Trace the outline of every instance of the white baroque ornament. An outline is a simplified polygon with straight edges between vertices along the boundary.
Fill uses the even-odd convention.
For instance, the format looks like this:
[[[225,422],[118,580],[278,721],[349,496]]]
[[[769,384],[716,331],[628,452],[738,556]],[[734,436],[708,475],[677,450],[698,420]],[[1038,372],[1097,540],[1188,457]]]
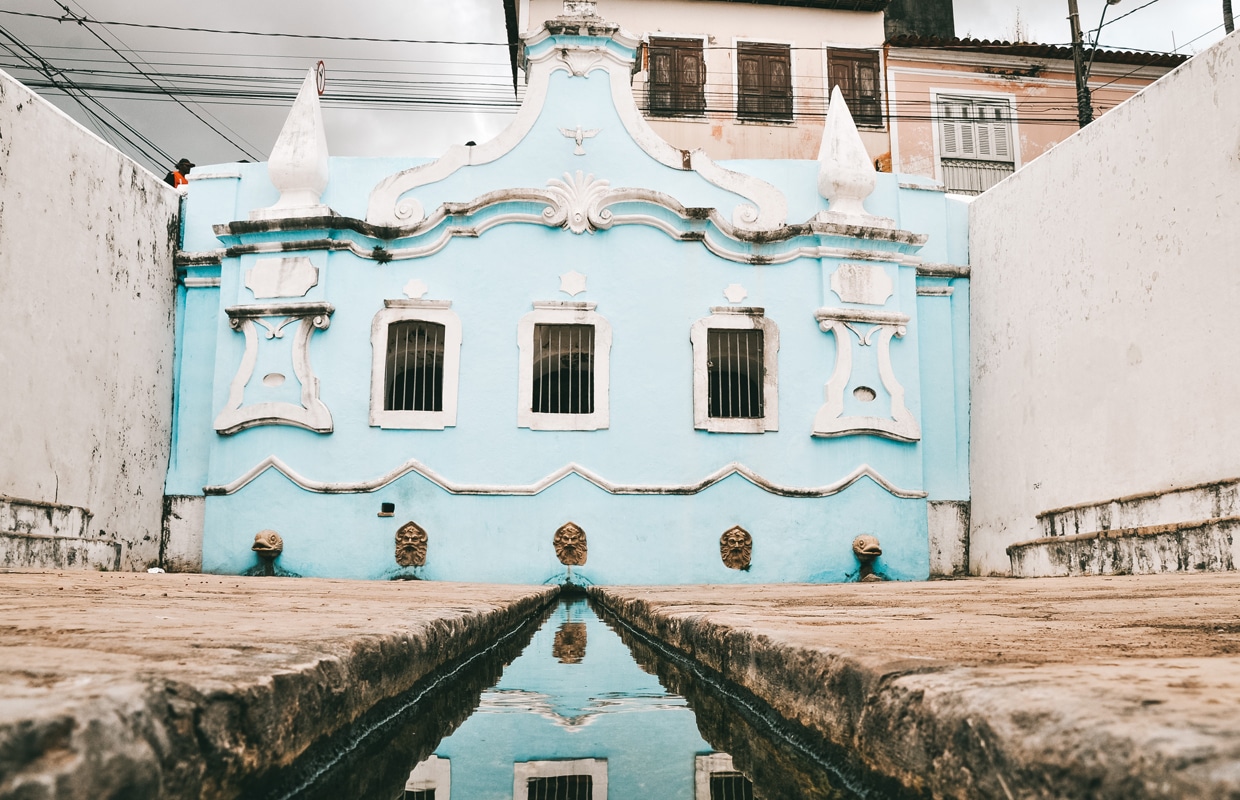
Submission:
[[[408,298],[416,300],[422,299],[424,295],[428,292],[429,288],[421,279],[415,278],[409,281],[403,289],[403,292]]]
[[[547,182],[547,192],[554,204],[543,210],[543,222],[550,226],[566,227],[577,235],[588,231],[592,233],[598,228],[597,222],[605,222],[612,214],[606,210],[599,211],[597,207],[610,190],[610,181],[601,179],[596,180],[592,174],[587,175],[580,169],[575,174],[565,173],[564,180],[552,179]]]
[[[574,49],[564,49],[560,54],[561,60],[567,67],[571,75],[575,77],[584,77],[593,69],[602,63],[602,53],[600,48],[576,48]]]
[[[730,304],[737,304],[745,300],[748,295],[747,290],[740,284],[734,283],[729,285],[724,289],[723,294]]]
[[[872,435],[908,442],[918,441],[921,437],[919,423],[905,404],[905,389],[895,376],[890,351],[891,338],[901,338],[906,334],[909,316],[898,312],[840,308],[821,308],[814,313],[821,330],[833,334],[836,346],[835,368],[824,390],[824,403],[815,416],[812,433],[816,437],[830,437],[854,435]],[[850,381],[854,356],[852,337],[857,336],[859,347],[873,347],[881,383],[890,399],[890,416],[854,416],[845,413],[844,393]],[[857,327],[872,326],[863,334]]]

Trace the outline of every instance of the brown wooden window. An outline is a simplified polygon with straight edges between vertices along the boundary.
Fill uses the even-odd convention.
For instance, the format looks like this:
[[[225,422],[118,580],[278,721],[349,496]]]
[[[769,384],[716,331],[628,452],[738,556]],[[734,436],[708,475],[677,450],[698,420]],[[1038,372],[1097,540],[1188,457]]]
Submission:
[[[792,93],[790,48],[786,45],[739,43],[737,49],[738,89],[737,116],[742,119],[791,120],[793,116],[793,97]]]
[[[828,53],[830,91],[834,86],[838,85],[856,124],[867,126],[881,126],[883,122],[881,99],[879,55],[877,51],[831,49]]]
[[[701,40],[691,39],[652,38],[649,45],[648,111],[653,115],[702,115],[705,111],[704,87],[706,74]]]

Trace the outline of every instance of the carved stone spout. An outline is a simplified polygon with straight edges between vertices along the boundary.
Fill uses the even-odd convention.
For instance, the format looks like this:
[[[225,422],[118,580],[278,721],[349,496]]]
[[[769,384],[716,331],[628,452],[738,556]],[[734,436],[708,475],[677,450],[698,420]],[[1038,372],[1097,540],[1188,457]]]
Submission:
[[[859,580],[863,582],[869,582],[882,581],[882,577],[873,572],[873,561],[882,555],[882,550],[878,539],[871,535],[860,535],[855,538],[852,545],[853,552],[860,564]]]
[[[262,561],[264,575],[269,576],[274,575],[274,561],[283,551],[283,541],[281,536],[273,530],[263,530],[256,534],[252,548]]]

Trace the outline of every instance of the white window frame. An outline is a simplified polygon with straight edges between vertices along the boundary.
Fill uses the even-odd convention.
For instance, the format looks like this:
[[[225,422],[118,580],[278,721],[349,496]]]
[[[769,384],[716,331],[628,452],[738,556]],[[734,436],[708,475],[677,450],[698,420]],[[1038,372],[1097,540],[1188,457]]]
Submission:
[[[435,790],[436,800],[450,800],[451,782],[451,768],[450,759],[434,755],[430,755],[412,770],[405,786],[405,792]]]
[[[544,778],[577,775],[589,775],[592,779],[592,795],[595,800],[606,800],[608,793],[607,775],[608,761],[604,758],[587,758],[581,759],[546,760],[519,762],[514,762],[514,798],[528,797],[528,780],[534,778]]]
[[[451,309],[451,301],[400,299],[384,300],[385,308],[374,317],[372,324],[372,377],[369,426],[387,429],[406,429],[439,430],[456,425],[462,331],[459,317]],[[408,321],[423,321],[443,325],[445,333],[443,356],[443,402],[441,411],[389,410],[384,409],[384,395],[388,330],[392,324]]]
[[[738,772],[729,753],[713,753],[695,756],[694,765],[694,800],[710,800],[710,778],[713,773],[729,773]]]
[[[524,315],[518,323],[519,375],[517,418],[519,427],[533,430],[582,431],[605,429],[609,427],[609,361],[612,342],[612,331],[609,322],[595,311],[598,304],[591,302],[551,301],[535,301],[531,312]],[[594,388],[594,411],[588,414],[542,413],[533,411],[534,338],[535,326],[540,324],[555,325],[590,325],[594,327],[594,351],[592,361]]]
[[[931,128],[934,157],[935,179],[941,182],[945,179],[942,166],[941,135],[939,121],[944,113],[943,99],[966,98],[975,98],[985,101],[1007,101],[1010,115],[1009,120],[1013,154],[1013,172],[1018,170],[1023,166],[1016,94],[1012,93],[983,90],[964,87],[953,88],[935,87],[931,86],[930,91],[932,117],[934,121]]]
[[[694,425],[696,429],[722,433],[759,433],[778,430],[778,366],[779,334],[777,325],[764,315],[764,309],[759,307],[726,307],[711,307],[711,315],[698,320],[691,327],[690,336],[693,352],[693,399]],[[708,332],[712,329],[761,330],[763,334],[763,406],[764,416],[760,418],[719,418],[709,416]]]

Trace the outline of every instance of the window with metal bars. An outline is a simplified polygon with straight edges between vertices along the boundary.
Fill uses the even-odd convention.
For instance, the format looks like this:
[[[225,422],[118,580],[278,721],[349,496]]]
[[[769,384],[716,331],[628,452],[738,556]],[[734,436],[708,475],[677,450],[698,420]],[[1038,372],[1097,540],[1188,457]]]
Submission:
[[[834,86],[838,85],[855,123],[860,126],[882,127],[883,123],[880,80],[880,63],[878,51],[868,50],[828,49],[827,53],[829,78],[828,95]]]
[[[709,793],[710,800],[754,800],[753,784],[741,772],[715,772],[710,775]]]
[[[758,120],[791,120],[793,116],[793,97],[791,79],[791,63],[790,46],[784,45],[753,43],[737,43],[737,115],[739,119]]]
[[[650,114],[663,116],[690,115],[702,115],[706,109],[704,91],[706,71],[703,56],[703,44],[701,39],[684,39],[651,37],[648,48],[648,109]]]
[[[443,411],[445,325],[421,320],[412,320],[390,324],[388,331],[383,407],[385,411]]]
[[[762,330],[724,329],[709,329],[707,339],[707,369],[709,408],[709,417],[727,419],[760,418],[764,417],[764,339]]]
[[[763,308],[728,306],[711,308],[711,316],[696,321],[689,332],[693,351],[693,407],[695,428],[718,433],[759,433],[778,430],[778,362],[779,336],[778,325],[765,317]]]
[[[435,789],[428,789],[426,790],[406,790],[403,797],[403,800],[435,800]]]
[[[531,411],[544,414],[591,414],[595,411],[594,394],[594,361],[595,329],[593,325],[568,324],[537,324],[534,328],[534,355]]]
[[[532,778],[527,781],[527,800],[593,800],[593,778],[589,775],[566,775],[562,776]]]

